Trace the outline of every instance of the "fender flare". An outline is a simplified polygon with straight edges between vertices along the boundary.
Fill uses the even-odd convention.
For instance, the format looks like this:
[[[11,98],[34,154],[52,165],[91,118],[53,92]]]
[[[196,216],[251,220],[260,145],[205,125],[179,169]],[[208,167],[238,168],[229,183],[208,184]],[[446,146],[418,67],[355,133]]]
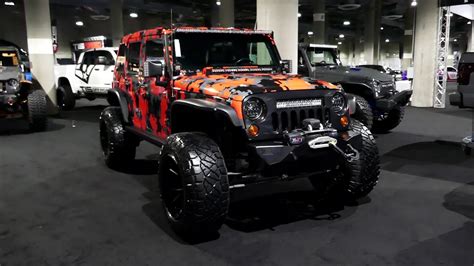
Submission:
[[[375,99],[375,93],[373,89],[366,84],[362,83],[346,82],[337,82],[337,84],[340,84],[345,92],[347,93],[356,95],[361,96],[365,99],[368,95],[371,99]],[[356,89],[352,90],[352,89],[347,90],[346,88],[349,87],[349,88],[353,86],[355,86],[359,88],[363,87],[365,89],[360,90]]]
[[[187,99],[183,100],[177,100],[172,103],[171,110],[171,118],[175,110],[180,107],[188,107],[196,109],[202,111],[207,111],[224,114],[231,122],[233,126],[238,127],[243,127],[243,122],[238,117],[234,109],[228,105],[220,102],[215,102],[203,99]]]
[[[126,98],[122,95],[118,89],[110,89],[107,93],[107,99],[108,103],[112,106],[119,106],[121,109],[123,117],[125,123],[129,123],[129,112]]]

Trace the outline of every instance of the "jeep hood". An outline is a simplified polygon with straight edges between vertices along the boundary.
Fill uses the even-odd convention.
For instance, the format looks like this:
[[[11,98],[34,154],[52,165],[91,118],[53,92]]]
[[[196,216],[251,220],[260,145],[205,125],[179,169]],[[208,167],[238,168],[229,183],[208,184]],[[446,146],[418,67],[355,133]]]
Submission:
[[[8,67],[0,66],[0,80],[18,79],[16,80],[18,80],[20,72],[18,67]]]
[[[174,82],[174,87],[182,90],[219,98],[226,100],[230,98],[233,100],[242,101],[247,95],[265,93],[295,90],[339,89],[338,87],[328,82],[304,78],[298,75],[268,74],[233,74],[213,75],[198,74],[190,76],[184,76],[177,78]]]
[[[361,83],[368,84],[374,79],[381,82],[390,82],[393,80],[392,76],[385,73],[382,73],[376,70],[367,68],[359,67],[354,68],[343,66],[317,66],[315,69],[315,73],[314,78],[326,80],[329,82],[336,83],[350,82],[351,83]]]

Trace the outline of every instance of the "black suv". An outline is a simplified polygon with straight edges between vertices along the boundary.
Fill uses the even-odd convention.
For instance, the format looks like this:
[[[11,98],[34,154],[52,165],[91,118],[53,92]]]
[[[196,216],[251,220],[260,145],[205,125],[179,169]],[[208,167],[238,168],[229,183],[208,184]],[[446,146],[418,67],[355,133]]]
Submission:
[[[337,46],[327,45],[305,44],[299,44],[298,74],[328,81],[335,84],[341,84],[345,92],[355,96],[357,104],[357,110],[353,116],[368,127],[378,132],[384,132],[392,129],[399,125],[403,118],[404,114],[404,106],[406,106],[412,94],[412,90],[400,92],[396,92],[395,80],[392,76],[370,68],[362,67],[353,68],[344,66],[338,56]]]

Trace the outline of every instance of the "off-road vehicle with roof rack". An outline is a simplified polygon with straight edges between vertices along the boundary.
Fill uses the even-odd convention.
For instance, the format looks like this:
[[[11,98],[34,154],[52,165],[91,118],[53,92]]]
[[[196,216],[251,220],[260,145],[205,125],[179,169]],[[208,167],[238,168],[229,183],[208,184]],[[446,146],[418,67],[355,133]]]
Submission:
[[[379,157],[375,141],[369,130],[356,120],[350,121],[350,101],[341,88],[327,82],[288,74],[288,62],[281,60],[271,32],[220,28],[181,28],[173,29],[155,28],[134,33],[124,37],[119,50],[113,85],[108,97],[110,105],[100,115],[100,139],[106,164],[113,168],[122,167],[134,159],[136,148],[142,139],[161,146],[157,185],[167,218],[176,232],[188,235],[217,230],[223,223],[229,208],[229,194],[231,189],[237,189],[253,183],[302,177],[309,178],[316,190],[326,195],[342,192],[346,197],[357,198],[367,195],[376,185],[379,175]]]
[[[397,92],[394,78],[390,75],[371,69],[364,67],[352,67],[343,66],[338,54],[337,46],[333,45],[313,44],[299,44],[298,73],[305,76],[325,80],[334,84],[339,84],[343,86],[344,91],[354,96],[356,100],[356,111],[352,116],[366,125],[370,129],[377,132],[386,132],[398,126],[402,121],[404,114],[404,108],[409,101],[412,94],[412,90]]]
[[[4,46],[0,48],[0,119],[24,118],[28,120],[31,131],[42,131],[46,129],[47,125],[47,106],[46,95],[44,91],[34,87],[32,83],[32,75],[29,71],[29,62],[25,62],[21,61],[20,52],[15,46]]]

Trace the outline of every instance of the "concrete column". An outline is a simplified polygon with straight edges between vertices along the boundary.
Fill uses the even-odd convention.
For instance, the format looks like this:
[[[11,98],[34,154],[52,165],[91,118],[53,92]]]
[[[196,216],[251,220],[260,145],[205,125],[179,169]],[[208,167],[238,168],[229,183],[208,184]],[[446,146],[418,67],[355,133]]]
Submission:
[[[287,59],[292,61],[292,73],[297,73],[297,67],[298,37],[298,0],[257,0],[256,4],[257,14],[257,28],[261,30],[273,30],[274,34],[274,38],[279,50],[282,59]]]
[[[368,10],[365,21],[364,36],[364,60],[369,64],[378,64],[380,48],[380,38],[381,16],[381,0],[370,0]]]
[[[468,38],[467,43],[467,52],[474,52],[474,23],[471,23],[471,30],[467,35]]]
[[[326,44],[326,40],[325,19],[325,0],[313,0],[313,19],[312,30],[314,34],[313,35],[312,42],[319,44]]]
[[[110,0],[110,4],[111,16],[110,20],[111,24],[111,29],[113,44],[114,46],[118,47],[124,34],[123,17],[123,0]]]
[[[219,18],[220,26],[223,27],[234,27],[234,0],[221,0],[221,4],[219,7]]]
[[[32,73],[41,86],[45,91],[53,105],[56,106],[56,95],[54,69],[54,59],[52,43],[51,21],[50,12],[49,0],[38,0],[34,1],[24,1],[26,23],[27,39],[29,56],[33,66]],[[49,108],[51,112],[55,109]]]
[[[432,107],[433,105],[435,75],[436,59],[437,38],[438,12],[438,8],[437,1],[418,1],[418,5],[416,9],[415,43],[414,52],[414,75],[413,90],[412,105],[418,107]]]
[[[413,65],[413,27],[416,9],[414,8],[410,8],[405,14],[405,26],[403,42],[403,49],[402,66],[402,70],[405,70]]]

